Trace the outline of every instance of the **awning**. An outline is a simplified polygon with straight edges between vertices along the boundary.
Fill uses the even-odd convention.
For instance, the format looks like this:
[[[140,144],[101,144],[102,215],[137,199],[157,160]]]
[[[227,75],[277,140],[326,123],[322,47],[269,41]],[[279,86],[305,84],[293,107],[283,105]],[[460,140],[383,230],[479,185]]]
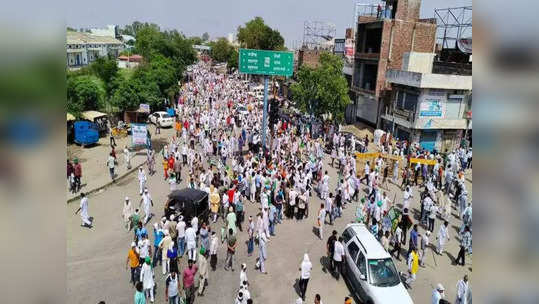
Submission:
[[[86,111],[81,114],[82,118],[86,119],[93,122],[95,119],[100,117],[107,116],[107,114],[101,112],[95,111]]]
[[[67,119],[67,121],[73,121],[75,120],[75,116],[69,113],[66,113]]]

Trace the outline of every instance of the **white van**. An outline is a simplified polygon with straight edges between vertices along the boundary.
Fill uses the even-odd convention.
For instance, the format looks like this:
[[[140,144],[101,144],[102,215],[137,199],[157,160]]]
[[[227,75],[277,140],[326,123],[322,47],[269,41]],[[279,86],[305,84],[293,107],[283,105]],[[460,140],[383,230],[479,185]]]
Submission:
[[[402,282],[399,274],[389,254],[369,231],[365,225],[360,223],[353,224],[348,224],[342,234],[345,251],[345,256],[343,268],[343,274],[350,283],[352,288],[351,292],[360,298],[364,303],[371,304],[414,304]]]

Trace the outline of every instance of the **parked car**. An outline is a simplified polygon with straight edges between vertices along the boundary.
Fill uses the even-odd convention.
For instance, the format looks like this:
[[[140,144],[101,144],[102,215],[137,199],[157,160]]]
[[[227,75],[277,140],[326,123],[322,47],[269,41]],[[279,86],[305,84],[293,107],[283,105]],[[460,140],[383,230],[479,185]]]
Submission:
[[[206,192],[195,189],[187,188],[179,190],[175,190],[169,194],[168,199],[165,205],[164,212],[165,217],[169,218],[171,214],[177,215],[181,214],[186,222],[190,222],[193,216],[197,216],[200,224],[201,223],[208,220],[209,212],[208,195]]]
[[[413,303],[413,302],[402,282],[399,274],[390,255],[370,232],[364,224],[360,223],[348,224],[342,234],[345,251],[345,256],[343,268],[343,275],[349,282],[352,289],[351,292],[359,298],[363,303],[374,304],[390,304],[395,303],[404,304]]]
[[[158,125],[162,127],[172,127],[174,123],[174,118],[170,116],[167,112],[161,111],[160,111],[152,113],[149,118],[151,123]]]

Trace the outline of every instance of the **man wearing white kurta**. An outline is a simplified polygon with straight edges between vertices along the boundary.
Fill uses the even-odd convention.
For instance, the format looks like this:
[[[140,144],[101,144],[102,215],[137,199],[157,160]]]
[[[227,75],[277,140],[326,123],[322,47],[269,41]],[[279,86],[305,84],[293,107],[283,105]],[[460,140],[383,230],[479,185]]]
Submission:
[[[81,198],[80,205],[79,209],[74,213],[77,214],[80,210],[81,214],[80,217],[81,215],[82,224],[81,226],[91,227],[92,226],[92,222],[89,220],[88,211],[88,199],[85,195],[85,194],[81,192]]]
[[[458,281],[456,286],[457,288],[457,296],[455,302],[457,304],[467,304],[468,302],[468,294],[469,290],[468,281],[468,277],[466,274],[462,279]]]
[[[437,251],[440,256],[443,252],[443,248],[446,242],[449,241],[448,223],[446,220],[443,225],[440,226],[439,231],[437,237],[438,242]]]
[[[153,293],[154,285],[153,270],[150,264],[151,260],[148,256],[145,260],[145,262],[141,268],[140,276],[140,280],[143,284],[143,288],[146,298],[150,297],[150,302],[153,303],[154,301],[154,291]]]
[[[195,229],[191,226],[189,226],[185,231],[185,236],[187,247],[188,259],[191,260],[195,261],[196,257],[196,233]]]
[[[145,187],[146,180],[146,176],[144,171],[142,167],[139,167],[138,175],[139,185],[139,194],[142,195]]]
[[[151,212],[151,207],[153,204],[153,202],[150,194],[149,193],[147,188],[145,188],[142,197],[141,201],[139,205],[143,204],[145,215],[145,217],[143,223],[145,225],[153,214]]]

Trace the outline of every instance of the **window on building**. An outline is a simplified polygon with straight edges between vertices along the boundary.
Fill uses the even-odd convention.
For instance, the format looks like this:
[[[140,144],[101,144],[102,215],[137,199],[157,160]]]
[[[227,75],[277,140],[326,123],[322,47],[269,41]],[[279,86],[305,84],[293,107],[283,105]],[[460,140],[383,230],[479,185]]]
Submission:
[[[461,98],[449,98],[447,99],[446,108],[446,118],[449,119],[458,119],[462,117],[461,112],[462,111],[464,111],[463,107],[462,100]]]
[[[403,107],[406,110],[413,112],[415,111],[418,99],[418,95],[416,94],[411,93],[407,92],[405,95]]]

